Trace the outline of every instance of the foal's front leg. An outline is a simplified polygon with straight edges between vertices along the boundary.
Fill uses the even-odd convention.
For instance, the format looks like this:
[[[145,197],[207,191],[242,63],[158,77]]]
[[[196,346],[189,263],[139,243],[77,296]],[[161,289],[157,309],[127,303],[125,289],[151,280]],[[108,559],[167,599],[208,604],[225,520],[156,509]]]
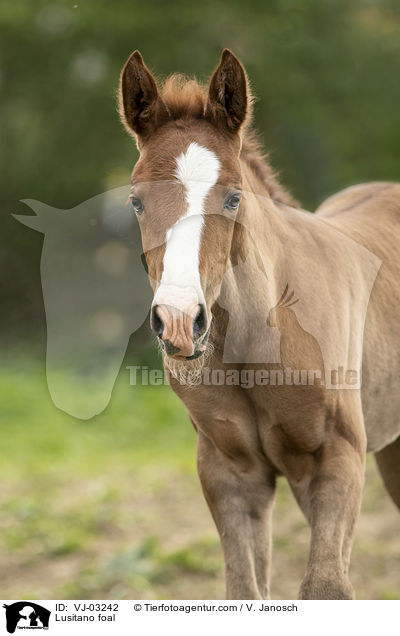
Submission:
[[[270,521],[275,489],[275,476],[262,459],[242,457],[229,457],[216,447],[203,433],[199,432],[198,449],[198,469],[203,491],[220,535],[224,556],[226,572],[226,598],[231,599],[261,599],[269,596],[269,567],[271,546],[270,531]]]
[[[302,582],[299,597],[303,599],[354,599],[354,591],[348,576],[349,561],[356,523],[359,515],[364,479],[365,455],[365,439],[360,418],[360,426],[354,425],[354,419],[350,416],[348,421],[337,422],[325,444],[318,450],[318,455],[314,460],[307,484],[300,487],[293,482],[291,486],[309,522],[311,529],[311,542],[307,570]]]

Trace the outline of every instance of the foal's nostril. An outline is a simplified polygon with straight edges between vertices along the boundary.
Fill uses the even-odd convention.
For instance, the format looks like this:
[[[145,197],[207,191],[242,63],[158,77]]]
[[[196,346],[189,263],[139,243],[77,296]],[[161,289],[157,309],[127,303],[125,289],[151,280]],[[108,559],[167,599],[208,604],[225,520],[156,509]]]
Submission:
[[[205,309],[203,305],[200,305],[199,311],[198,312],[194,320],[193,325],[193,331],[194,337],[199,337],[205,331],[206,325],[206,313]]]
[[[151,313],[150,324],[152,329],[156,335],[160,338],[162,337],[164,326],[163,322],[160,317],[157,310],[157,305],[156,305],[152,307]]]
[[[170,340],[166,339],[162,342],[164,342],[164,346],[165,352],[167,355],[174,355],[181,351],[181,349],[172,344]]]

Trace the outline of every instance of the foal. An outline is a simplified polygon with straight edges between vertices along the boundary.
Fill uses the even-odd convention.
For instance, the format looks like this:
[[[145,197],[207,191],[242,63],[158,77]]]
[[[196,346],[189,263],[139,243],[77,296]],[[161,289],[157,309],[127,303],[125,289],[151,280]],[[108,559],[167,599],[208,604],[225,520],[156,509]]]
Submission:
[[[219,532],[225,557],[227,597],[233,599],[259,599],[269,595],[270,523],[277,475],[285,476],[312,529],[309,560],[300,590],[300,599],[351,599],[354,595],[348,575],[351,548],[362,495],[366,449],[378,452],[378,462],[390,493],[400,507],[400,435],[398,382],[400,367],[400,303],[398,281],[400,274],[400,185],[372,184],[347,190],[326,202],[316,216],[298,209],[296,202],[284,191],[260,153],[249,127],[251,104],[245,71],[235,56],[226,48],[207,88],[173,75],[160,90],[138,51],[132,54],[122,70],[120,93],[121,117],[127,129],[135,138],[141,155],[132,173],[131,202],[139,221],[148,273],[154,293],[150,323],[162,347],[165,369],[170,372],[170,385],[184,403],[198,435],[198,469],[203,491]],[[316,381],[304,386],[293,381],[290,364],[307,371],[314,367]],[[300,302],[293,308],[279,306],[290,285]],[[225,374],[226,382],[203,382],[205,369]],[[251,388],[240,385],[241,373],[253,371],[257,380]],[[279,383],[272,382],[272,369],[281,373]],[[190,385],[181,378],[192,373]],[[363,385],[360,375],[363,361]]]

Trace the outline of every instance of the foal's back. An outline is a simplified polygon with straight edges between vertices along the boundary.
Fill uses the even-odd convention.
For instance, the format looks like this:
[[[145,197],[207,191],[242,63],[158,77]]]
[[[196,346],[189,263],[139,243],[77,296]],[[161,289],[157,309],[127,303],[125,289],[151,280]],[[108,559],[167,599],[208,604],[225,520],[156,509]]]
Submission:
[[[378,451],[392,442],[400,435],[400,392],[398,386],[400,375],[400,224],[400,184],[392,183],[374,182],[350,187],[329,198],[316,211],[321,217],[364,246],[381,259],[382,263],[371,294],[365,326],[364,341],[362,392],[363,409],[368,441],[368,450]],[[355,267],[356,263],[343,263],[342,267]]]

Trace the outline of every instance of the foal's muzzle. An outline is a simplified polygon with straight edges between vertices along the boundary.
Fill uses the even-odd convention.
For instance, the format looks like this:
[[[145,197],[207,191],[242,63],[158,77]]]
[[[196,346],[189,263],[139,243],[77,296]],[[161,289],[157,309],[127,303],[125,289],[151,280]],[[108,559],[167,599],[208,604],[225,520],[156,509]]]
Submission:
[[[154,332],[161,341],[165,352],[169,356],[190,359],[194,359],[202,355],[206,348],[206,344],[208,336],[207,323],[207,314],[204,305],[196,305],[190,308],[185,312],[175,307],[164,304],[153,305],[151,312],[151,327]]]

